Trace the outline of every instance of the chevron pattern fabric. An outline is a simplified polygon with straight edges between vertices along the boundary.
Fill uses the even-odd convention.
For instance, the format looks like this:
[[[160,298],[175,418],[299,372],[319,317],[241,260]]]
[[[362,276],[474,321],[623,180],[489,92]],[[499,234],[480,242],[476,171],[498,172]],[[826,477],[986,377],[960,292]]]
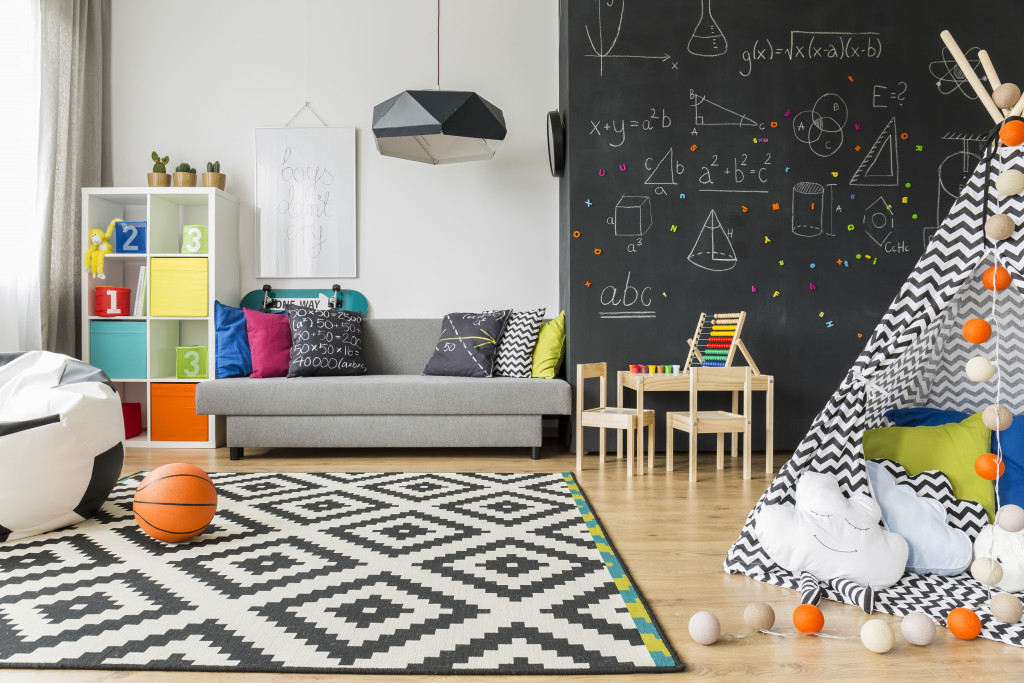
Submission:
[[[514,311],[505,327],[497,352],[494,376],[529,378],[532,376],[532,355],[538,339],[541,324],[547,308],[539,308],[527,311]]]
[[[799,578],[772,562],[759,543],[752,524],[763,506],[794,501],[795,484],[805,470],[833,474],[846,494],[870,491],[862,446],[863,430],[888,424],[883,414],[887,409],[921,406],[977,412],[994,400],[994,382],[977,385],[966,378],[963,369],[966,360],[981,351],[994,360],[994,341],[981,349],[971,348],[958,335],[965,317],[983,317],[993,322],[991,293],[980,285],[980,273],[993,263],[995,243],[984,234],[985,201],[990,214],[1006,213],[1019,225],[1024,224],[1024,199],[1020,196],[1005,197],[994,189],[995,178],[1006,169],[1024,170],[1024,150],[1003,147],[989,170],[984,163],[979,165],[845,378],[810,426],[810,430],[748,516],[740,536],[731,547],[724,562],[724,570],[799,591]],[[950,577],[906,573],[898,584],[875,593],[875,609],[898,616],[922,609],[941,622],[952,608],[966,605],[980,614],[983,637],[1024,647],[1024,624],[1005,625],[995,620],[988,608],[989,592],[966,573]],[[1018,228],[1011,238],[998,244],[998,256],[1014,278],[1015,285],[997,296],[996,319],[1009,325],[993,326],[999,337],[1004,401],[1016,414],[1024,407],[1024,340],[1019,330],[1024,262],[1024,230]],[[934,471],[909,478],[904,471],[898,483],[912,483],[920,495],[932,495],[946,506],[948,522],[975,537],[985,523],[972,502],[955,500],[946,477]],[[825,598],[853,604],[857,603],[826,584],[822,589]]]
[[[819,581],[812,573],[804,571],[800,573],[799,580],[801,599],[801,604],[817,605],[820,600],[822,592],[821,586]]]
[[[291,673],[492,674],[625,674],[681,671],[683,667],[571,474],[367,473],[220,473],[210,475],[219,492],[219,508],[211,525],[193,541],[169,546],[147,537],[133,520],[132,501],[139,474],[119,484],[96,517],[78,526],[0,546],[0,668],[127,669]]]
[[[874,605],[874,592],[871,587],[861,585],[847,579],[838,578],[828,582],[833,591],[843,597],[843,601],[858,606],[868,614],[872,613]]]

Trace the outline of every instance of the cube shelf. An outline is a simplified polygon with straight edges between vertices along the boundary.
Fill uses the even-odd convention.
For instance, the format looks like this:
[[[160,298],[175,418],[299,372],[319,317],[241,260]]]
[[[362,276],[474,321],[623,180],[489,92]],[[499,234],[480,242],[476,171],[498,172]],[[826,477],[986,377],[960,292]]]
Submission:
[[[216,447],[224,444],[223,421],[214,416],[196,415],[194,409],[195,386],[206,379],[215,377],[216,339],[212,315],[215,299],[234,304],[240,300],[238,253],[238,199],[216,188],[85,188],[82,192],[82,249],[84,253],[90,228],[106,228],[113,219],[135,222],[135,239],[130,232],[121,236],[121,242],[143,247],[139,252],[106,254],[103,279],[84,276],[82,294],[83,360],[104,369],[114,382],[124,403],[140,403],[142,433],[126,441],[131,446],[158,448]],[[188,372],[179,372],[179,348],[197,348],[186,360]],[[143,298],[136,297],[143,267],[145,292]],[[114,302],[106,290],[117,288]],[[123,303],[124,289],[129,290],[128,301]],[[197,226],[203,229],[197,238]]]

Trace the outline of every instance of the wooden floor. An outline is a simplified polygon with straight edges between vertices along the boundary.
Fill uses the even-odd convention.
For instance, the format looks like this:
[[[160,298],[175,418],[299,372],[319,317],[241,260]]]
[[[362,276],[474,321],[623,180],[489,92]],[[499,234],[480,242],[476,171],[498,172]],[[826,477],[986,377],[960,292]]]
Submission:
[[[694,675],[737,680],[882,680],[893,681],[1014,680],[1024,660],[1024,650],[984,640],[960,641],[941,628],[934,643],[925,649],[907,644],[899,634],[897,617],[875,615],[893,624],[898,637],[895,648],[885,656],[869,652],[857,638],[831,639],[808,636],[788,638],[757,633],[748,635],[742,619],[743,608],[751,601],[768,601],[777,614],[775,631],[795,634],[790,617],[799,600],[797,593],[722,572],[722,560],[739,532],[748,513],[772,478],[764,473],[764,456],[754,456],[754,479],[743,481],[739,461],[727,457],[725,470],[715,471],[713,455],[702,456],[698,483],[689,483],[685,466],[668,475],[663,468],[663,454],[658,454],[655,474],[626,479],[624,463],[610,460],[600,469],[595,457],[586,457],[578,480],[689,672],[659,676],[575,676],[578,681],[646,680],[671,681]],[[542,460],[530,461],[527,449],[491,450],[386,450],[364,451],[295,450],[248,451],[244,460],[231,462],[226,450],[133,450],[129,450],[124,473],[146,470],[167,462],[188,461],[210,471],[302,472],[313,471],[459,471],[468,472],[571,471],[575,457],[553,442],[545,446]],[[26,681],[154,683],[196,681],[370,681],[483,680],[496,683],[513,677],[466,677],[323,675],[182,674],[137,672],[0,670],[0,681],[7,683]],[[860,609],[823,600],[826,634],[843,637],[856,636],[867,617]],[[697,646],[686,633],[689,616],[702,609],[714,613],[722,623],[723,637],[712,647]],[[555,680],[561,677],[529,676],[531,682]],[[776,468],[786,459],[776,455]]]

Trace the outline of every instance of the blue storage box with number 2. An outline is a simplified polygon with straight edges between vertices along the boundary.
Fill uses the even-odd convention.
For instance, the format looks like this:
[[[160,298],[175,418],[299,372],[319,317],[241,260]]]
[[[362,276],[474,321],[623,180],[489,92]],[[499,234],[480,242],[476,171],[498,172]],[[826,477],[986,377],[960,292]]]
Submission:
[[[116,221],[114,228],[114,243],[115,253],[125,253],[130,254],[135,253],[142,254],[146,253],[147,221]]]

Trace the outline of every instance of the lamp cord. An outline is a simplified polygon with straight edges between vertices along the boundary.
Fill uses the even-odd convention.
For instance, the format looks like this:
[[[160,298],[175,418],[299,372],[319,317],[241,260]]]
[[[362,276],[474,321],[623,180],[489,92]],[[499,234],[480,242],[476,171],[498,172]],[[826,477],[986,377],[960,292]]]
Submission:
[[[440,0],[437,0],[437,58],[436,62],[437,68],[437,89],[440,90]]]

